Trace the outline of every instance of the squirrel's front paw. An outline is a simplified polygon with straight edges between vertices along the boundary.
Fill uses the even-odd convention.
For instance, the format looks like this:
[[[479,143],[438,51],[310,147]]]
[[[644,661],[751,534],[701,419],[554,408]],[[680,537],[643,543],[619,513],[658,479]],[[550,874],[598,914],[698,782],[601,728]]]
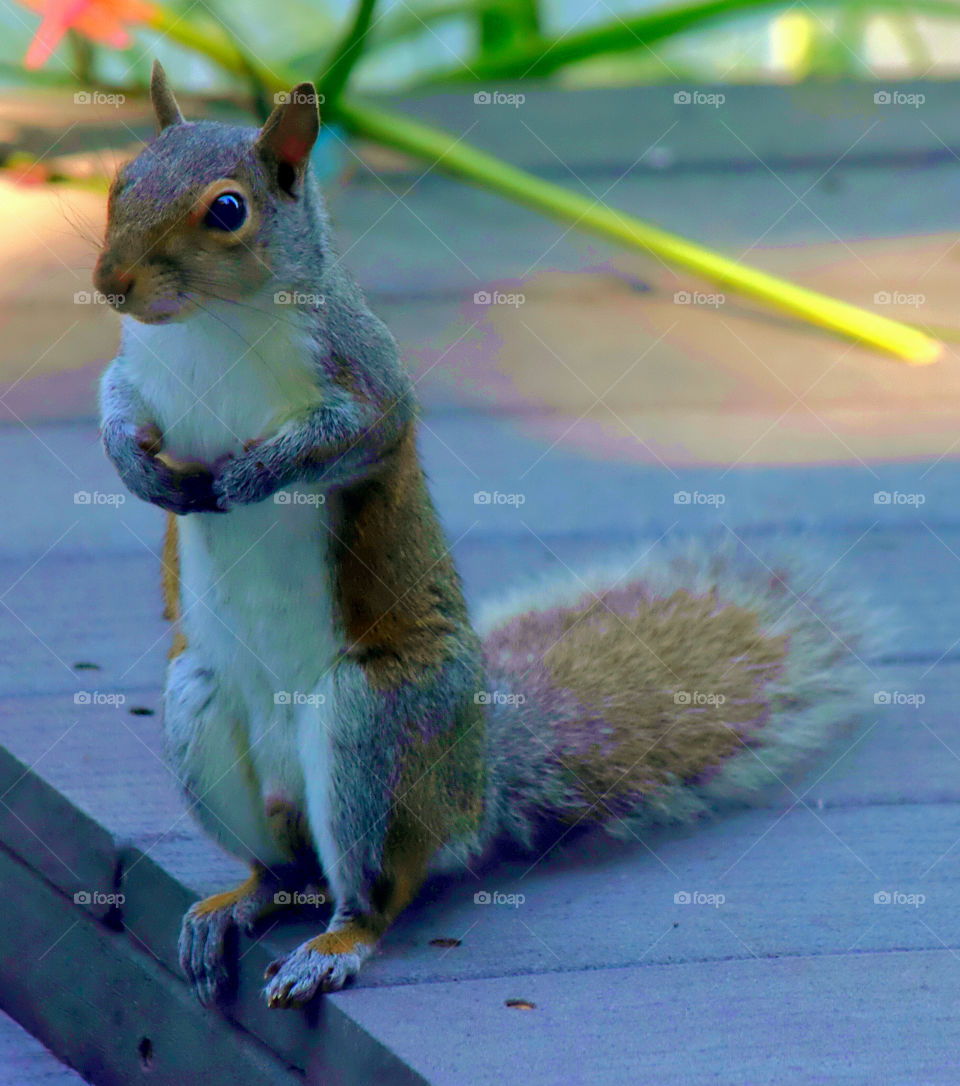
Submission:
[[[286,957],[272,962],[265,972],[265,979],[269,982],[263,991],[269,1007],[294,1007],[304,1005],[319,991],[334,991],[339,989],[358,972],[363,962],[373,950],[373,944],[368,937],[345,930],[325,933],[303,944]]]
[[[228,993],[232,979],[232,972],[228,959],[227,946],[228,936],[232,929],[239,927],[249,932],[260,910],[259,902],[246,898],[220,907],[212,907],[219,898],[211,898],[194,904],[183,918],[178,946],[180,966],[193,985],[201,1004],[209,1005]]]
[[[278,468],[271,462],[276,458],[270,454],[274,451],[267,443],[248,442],[243,451],[237,455],[227,454],[215,462],[213,470],[213,491],[220,510],[226,511],[235,506],[261,502],[281,487]]]
[[[156,474],[159,485],[157,492],[150,500],[167,510],[180,515],[199,512],[222,512],[214,488],[214,476],[212,472],[200,465],[193,465],[183,468],[172,467],[158,460]]]
[[[131,424],[114,422],[104,427],[103,436],[106,450],[128,488],[137,496],[168,511],[181,515],[197,512],[220,512],[213,489],[214,476],[210,469],[201,464],[173,464],[162,458],[163,435],[155,424],[146,424],[135,428]]]

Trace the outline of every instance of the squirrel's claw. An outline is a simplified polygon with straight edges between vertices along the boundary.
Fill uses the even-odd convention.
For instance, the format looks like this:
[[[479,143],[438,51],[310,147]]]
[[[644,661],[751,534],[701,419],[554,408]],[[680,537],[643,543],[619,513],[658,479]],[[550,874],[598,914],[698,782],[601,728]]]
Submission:
[[[155,456],[162,450],[163,444],[162,432],[155,424],[149,423],[136,428],[134,439],[139,449],[151,456]]]

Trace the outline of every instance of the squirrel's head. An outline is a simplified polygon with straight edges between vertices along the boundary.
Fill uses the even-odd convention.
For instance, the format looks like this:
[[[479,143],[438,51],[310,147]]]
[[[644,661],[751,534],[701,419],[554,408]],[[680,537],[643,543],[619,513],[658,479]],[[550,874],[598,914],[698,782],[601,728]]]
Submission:
[[[317,95],[312,83],[300,84],[278,105],[260,130],[184,120],[161,66],[154,62],[150,93],[159,133],[136,158],[120,169],[110,189],[105,243],[94,270],[94,284],[118,311],[150,324],[183,319],[212,300],[242,301],[291,269],[276,265],[317,233],[306,198],[309,157],[319,130]]]

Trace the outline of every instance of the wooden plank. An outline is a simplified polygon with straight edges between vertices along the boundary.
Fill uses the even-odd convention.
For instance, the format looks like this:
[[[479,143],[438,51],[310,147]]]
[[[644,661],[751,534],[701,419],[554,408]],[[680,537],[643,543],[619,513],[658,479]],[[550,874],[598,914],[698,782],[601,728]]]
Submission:
[[[686,1086],[708,1082],[729,1086],[778,1086],[783,1083],[955,1082],[960,1076],[957,1054],[960,1032],[952,990],[957,957],[947,949],[915,953],[897,951],[849,955],[596,970],[571,976],[570,972],[342,993],[336,999],[437,1086],[502,1083],[505,1067],[520,1069],[528,1086],[641,1082]],[[534,1003],[534,1010],[510,1009],[505,1003],[519,999]],[[443,1029],[423,1030],[424,1021],[445,1023]]]
[[[70,802],[39,775],[18,759],[6,747],[0,746],[0,842],[31,868],[73,900],[78,908],[100,917],[116,912],[117,857],[113,839],[108,830]]]
[[[960,530],[927,523],[886,531],[869,523],[825,530],[821,525],[770,525],[760,508],[753,524],[747,516],[730,523],[714,512],[703,516],[675,513],[672,503],[648,506],[656,522],[648,530],[615,530],[602,524],[615,515],[606,502],[615,500],[618,488],[612,485],[605,496],[596,492],[582,502],[583,515],[600,523],[599,532],[550,531],[541,524],[553,491],[571,503],[559,487],[536,491],[529,512],[476,513],[471,498],[461,495],[447,525],[471,603],[478,609],[486,599],[501,597],[533,577],[550,575],[573,580],[584,571],[617,557],[641,558],[643,554],[693,535],[720,545],[730,541],[732,530],[755,553],[758,572],[783,552],[806,556],[812,582],[822,574],[839,589],[860,591],[878,607],[890,610],[890,648],[887,653],[932,664],[943,655],[957,656],[960,631],[956,616],[960,593],[956,572]],[[78,569],[76,560],[47,560],[44,576],[7,597],[19,618],[0,614],[0,718],[32,710],[19,697],[45,695],[57,700],[43,703],[43,731],[52,741],[76,721],[114,721],[117,735],[129,726],[156,730],[156,718],[136,724],[129,710],[143,708],[158,712],[168,638],[155,595],[155,564],[151,557],[106,558],[84,564],[85,613],[80,616],[68,596],[51,597],[48,586]],[[114,709],[75,704],[76,694],[121,695],[127,700]],[[99,671],[85,671],[63,666],[80,662],[97,662]],[[576,517],[578,505],[575,499],[563,519]],[[0,562],[0,576],[20,566]],[[890,563],[897,565],[897,577],[889,578]],[[35,633],[26,634],[20,619]]]
[[[762,171],[764,162],[777,172],[806,163],[825,169],[843,155],[858,163],[908,162],[914,156],[949,158],[948,148],[960,149],[960,125],[955,111],[956,87],[951,81],[896,82],[901,104],[874,100],[875,93],[886,88],[872,83],[809,81],[790,86],[730,84],[699,88],[682,82],[640,86],[567,89],[526,84],[502,88],[525,96],[519,105],[474,102],[474,89],[428,93],[390,101],[390,105],[459,133],[470,129],[469,141],[527,168],[558,175],[601,173],[615,179],[639,159],[644,171],[721,170]],[[723,94],[723,102],[715,105],[675,102],[676,93],[685,89]],[[659,136],[673,151],[673,156],[640,157]],[[923,95],[922,108],[906,104],[910,95]]]
[[[704,962],[761,957],[841,955],[851,951],[960,949],[954,903],[960,877],[952,860],[960,835],[956,802],[820,809],[809,799],[806,809],[752,811],[683,832],[660,831],[620,843],[597,831],[565,842],[534,865],[536,857],[428,887],[418,904],[404,914],[359,978],[355,989],[418,987],[490,977],[522,978],[547,973],[582,974],[595,969],[657,963]],[[875,895],[923,895],[922,905],[883,903]],[[480,891],[517,899],[520,904],[485,904],[474,897]],[[721,905],[696,904],[696,895],[723,895]],[[455,938],[461,944],[446,952],[430,942]],[[685,892],[695,899],[690,905],[676,899]]]
[[[449,410],[425,413],[419,443],[435,500],[455,541],[462,534],[522,537],[532,528],[539,535],[569,535],[616,540],[660,533],[674,524],[684,532],[705,532],[728,524],[739,530],[861,532],[871,527],[909,529],[924,535],[923,522],[938,531],[960,526],[955,497],[958,481],[956,461],[949,458],[901,463],[886,461],[825,466],[766,467],[705,465],[681,468],[613,459],[598,461],[537,437],[507,414]],[[97,601],[88,584],[97,578],[80,559],[138,555],[154,565],[135,593],[131,573],[120,563],[109,604],[114,613],[153,623],[140,638],[162,631],[154,610],[159,594],[159,555],[163,519],[161,511],[131,497],[121,506],[75,504],[73,495],[80,485],[66,465],[78,471],[87,493],[121,493],[122,487],[98,446],[95,427],[88,423],[67,423],[43,428],[44,449],[27,430],[0,426],[0,457],[11,467],[10,501],[0,543],[3,583],[18,582],[8,602],[24,601],[37,610],[58,607],[57,596],[41,577],[67,577],[67,567],[52,564],[61,558],[76,562],[78,575],[68,580],[85,614]],[[523,495],[522,504],[492,503],[481,509],[474,498],[478,491]],[[697,502],[680,507],[674,496],[683,491],[722,495],[722,506]],[[922,496],[922,506],[899,499],[885,505],[875,502],[876,493]],[[126,597],[127,609],[117,606]]]
[[[0,1006],[91,1082],[103,1086],[136,1081],[149,1068],[151,1081],[175,1086],[200,1081],[224,1085],[247,1081],[281,1084],[303,1081],[258,1044],[215,1016],[201,1015],[185,986],[151,963],[145,954],[134,960],[125,936],[93,921],[4,850],[0,849],[5,919],[0,938]]]

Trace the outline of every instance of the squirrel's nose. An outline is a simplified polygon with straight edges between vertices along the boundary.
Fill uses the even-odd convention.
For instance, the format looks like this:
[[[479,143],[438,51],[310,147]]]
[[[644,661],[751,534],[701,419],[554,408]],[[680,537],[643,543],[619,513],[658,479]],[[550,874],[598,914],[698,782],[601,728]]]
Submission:
[[[124,273],[120,272],[115,272],[113,276],[113,283],[117,289],[116,293],[124,294],[128,293],[133,287],[134,279],[133,275],[128,272]]]
[[[122,269],[109,260],[105,260],[101,257],[96,264],[93,277],[96,288],[104,295],[116,298],[122,303],[122,298],[131,292],[134,285],[135,279],[129,269]]]

